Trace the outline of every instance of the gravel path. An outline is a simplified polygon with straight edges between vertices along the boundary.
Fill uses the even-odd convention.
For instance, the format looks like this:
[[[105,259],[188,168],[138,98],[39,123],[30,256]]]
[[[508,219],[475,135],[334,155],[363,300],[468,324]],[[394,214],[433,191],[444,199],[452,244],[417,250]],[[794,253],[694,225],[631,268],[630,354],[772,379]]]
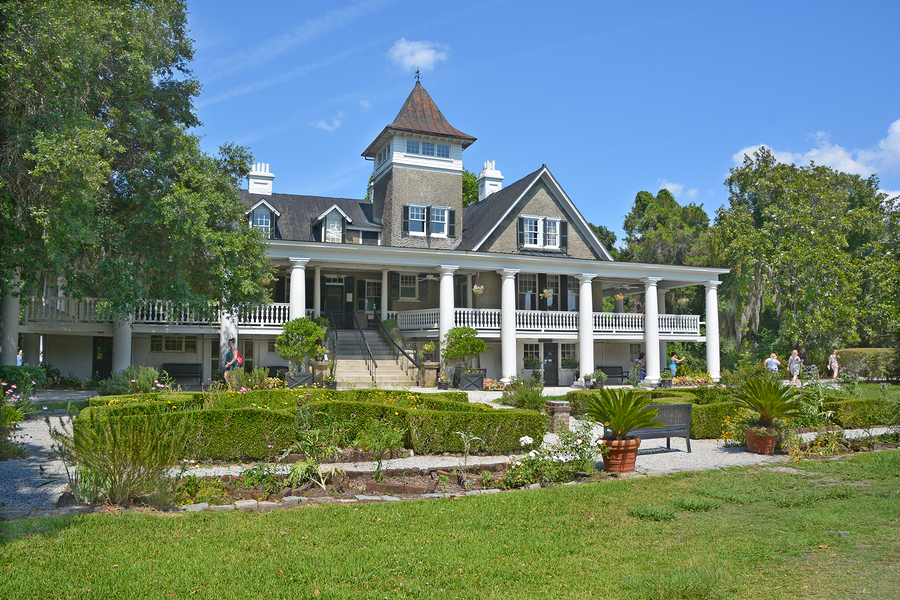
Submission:
[[[62,461],[51,459],[50,452],[52,441],[49,435],[49,429],[44,419],[45,415],[38,414],[19,424],[19,428],[11,436],[12,440],[24,444],[29,458],[0,461],[0,507],[7,509],[53,509],[57,501],[67,485],[66,471]],[[54,427],[59,429],[61,420],[65,418],[65,411],[55,411],[47,416]]]

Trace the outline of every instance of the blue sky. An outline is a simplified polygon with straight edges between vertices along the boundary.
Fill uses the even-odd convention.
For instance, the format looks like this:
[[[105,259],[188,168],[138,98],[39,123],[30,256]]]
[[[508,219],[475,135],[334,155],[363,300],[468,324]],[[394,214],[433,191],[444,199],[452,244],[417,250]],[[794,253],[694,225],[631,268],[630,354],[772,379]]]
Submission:
[[[192,69],[204,88],[196,106],[203,126],[196,130],[209,153],[228,141],[250,147],[256,161],[270,163],[276,192],[355,198],[363,197],[372,165],[360,153],[396,115],[414,84],[414,70],[420,68],[422,83],[452,126],[479,139],[463,153],[465,167],[477,174],[486,160],[494,160],[508,185],[545,164],[589,221],[607,226],[622,237],[622,223],[638,191],[668,188],[680,203],[695,202],[711,213],[728,200],[723,181],[744,153],[766,144],[782,161],[821,164],[867,176],[877,172],[883,190],[900,193],[900,74],[896,36],[900,1],[826,2],[539,2],[512,0],[449,3],[366,0],[362,2],[239,2],[228,0],[188,0],[190,30],[196,46]]]

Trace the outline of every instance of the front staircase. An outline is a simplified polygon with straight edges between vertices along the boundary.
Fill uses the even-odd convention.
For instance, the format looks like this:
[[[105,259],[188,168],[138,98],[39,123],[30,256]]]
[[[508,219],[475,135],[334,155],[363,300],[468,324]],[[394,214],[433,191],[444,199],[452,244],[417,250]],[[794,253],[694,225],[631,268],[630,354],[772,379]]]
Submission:
[[[371,350],[377,366],[372,374],[371,360],[367,366],[368,352],[363,344],[359,341],[358,334],[351,330],[336,330],[336,362],[335,377],[339,389],[384,387],[385,388],[408,388],[417,384],[401,365],[396,348],[384,341],[377,331],[362,330],[362,334]],[[416,372],[411,370],[411,375]]]

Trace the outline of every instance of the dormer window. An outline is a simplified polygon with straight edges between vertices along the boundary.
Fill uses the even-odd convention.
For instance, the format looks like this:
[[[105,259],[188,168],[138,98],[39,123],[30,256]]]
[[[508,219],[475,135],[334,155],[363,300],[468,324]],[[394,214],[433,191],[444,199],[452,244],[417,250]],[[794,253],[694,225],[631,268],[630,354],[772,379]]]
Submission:
[[[326,217],[324,225],[325,233],[324,240],[328,243],[341,243],[343,236],[343,220],[340,214],[336,212],[332,212]]]
[[[406,153],[441,158],[450,158],[450,146],[445,144],[426,142],[422,142],[411,140],[406,140]]]
[[[274,238],[275,227],[275,223],[281,213],[265,200],[261,200],[251,207],[245,216],[248,218],[250,226],[263,232],[264,236],[268,239]]]
[[[271,212],[265,209],[260,208],[253,212],[253,219],[252,226],[264,232],[265,237],[269,238],[271,231]]]

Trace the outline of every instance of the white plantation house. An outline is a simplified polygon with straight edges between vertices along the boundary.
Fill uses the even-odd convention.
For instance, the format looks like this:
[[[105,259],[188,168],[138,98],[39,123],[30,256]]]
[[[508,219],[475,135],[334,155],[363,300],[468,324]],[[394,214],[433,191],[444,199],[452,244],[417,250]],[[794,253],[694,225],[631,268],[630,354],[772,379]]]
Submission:
[[[666,341],[706,342],[708,372],[719,378],[717,287],[724,270],[613,261],[546,164],[508,185],[493,161],[486,162],[478,178],[479,202],[462,207],[462,154],[476,139],[451,126],[418,81],[397,116],[361,154],[375,166],[368,200],[280,194],[267,164],[255,164],[243,197],[248,221],[269,236],[269,255],[277,270],[270,304],[232,316],[204,307],[175,314],[163,302],[143,305],[126,324],[117,326],[96,309],[102,300],[68,298],[50,284],[42,297],[29,298],[20,309],[17,299],[3,298],[3,364],[14,364],[17,335],[21,333],[26,362],[48,362],[65,373],[106,375],[129,365],[195,364],[204,383],[218,370],[225,340],[235,336],[248,368],[285,366],[273,345],[284,321],[303,315],[329,317],[341,339],[337,355],[357,356],[351,345],[370,345],[367,372],[360,385],[369,382],[412,383],[388,377],[388,366],[407,360],[386,345],[376,350],[378,321],[394,319],[411,348],[440,339],[454,326],[475,328],[488,347],[476,362],[492,378],[503,380],[539,367],[548,385],[567,385],[599,366],[621,366],[626,372],[641,352],[646,353],[648,383],[655,383],[666,363]],[[665,302],[665,291],[698,284],[706,287],[706,315],[677,314]],[[644,314],[624,313],[618,295],[643,295]],[[613,312],[603,312],[604,298],[612,299]]]

